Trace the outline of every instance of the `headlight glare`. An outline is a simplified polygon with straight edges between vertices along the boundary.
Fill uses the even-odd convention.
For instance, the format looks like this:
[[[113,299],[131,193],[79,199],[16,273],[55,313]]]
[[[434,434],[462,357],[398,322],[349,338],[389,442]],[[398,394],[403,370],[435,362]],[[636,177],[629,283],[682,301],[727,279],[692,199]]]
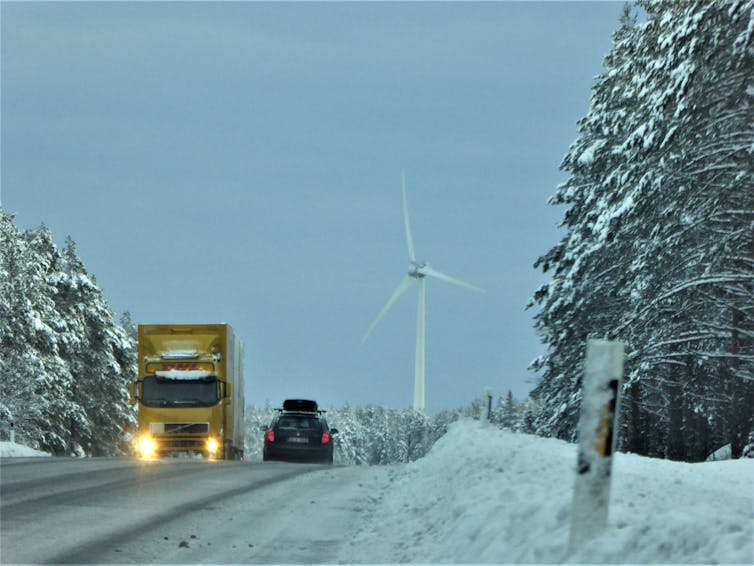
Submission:
[[[154,457],[157,448],[156,443],[152,437],[148,435],[144,435],[139,438],[138,447],[142,458],[150,458]]]

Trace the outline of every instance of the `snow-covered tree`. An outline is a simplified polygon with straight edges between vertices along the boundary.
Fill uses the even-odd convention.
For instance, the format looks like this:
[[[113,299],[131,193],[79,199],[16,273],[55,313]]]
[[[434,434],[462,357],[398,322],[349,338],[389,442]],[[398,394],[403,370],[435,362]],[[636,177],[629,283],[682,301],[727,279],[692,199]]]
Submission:
[[[540,306],[535,322],[548,352],[533,364],[543,377],[531,395],[543,404],[533,423],[536,432],[573,439],[579,404],[585,340],[589,337],[619,338],[627,344],[626,383],[624,391],[622,441],[624,449],[678,459],[700,459],[718,443],[732,442],[734,455],[739,454],[754,423],[754,50],[754,1],[733,2],[660,0],[638,2],[647,19],[640,25],[627,8],[601,76],[596,80],[589,114],[579,122],[579,135],[561,165],[571,176],[553,195],[552,204],[565,205],[565,237],[536,263],[553,279],[535,293],[532,303]]]
[[[99,455],[126,451],[125,432],[133,428],[134,422],[133,412],[128,403],[128,382],[135,377],[135,344],[132,338],[114,322],[112,312],[107,305],[95,280],[90,276],[78,255],[73,241],[69,236],[62,254],[63,260],[60,270],[54,274],[56,305],[67,326],[65,330],[66,346],[63,356],[67,361],[75,380],[73,399],[83,407],[89,420],[89,432],[76,440],[89,453]]]
[[[505,397],[500,397],[496,406],[493,411],[492,421],[501,428],[512,431],[519,432],[523,431],[523,422],[524,409],[523,405],[516,401],[511,390],[508,391]]]
[[[20,233],[13,222],[13,217],[0,208],[0,370],[0,415],[13,422],[19,439],[36,448],[58,454],[117,454],[124,449],[125,431],[134,425],[134,415],[128,403],[126,384],[135,372],[135,341],[117,325],[95,282],[89,278],[70,238],[63,254],[56,246],[47,227]]]

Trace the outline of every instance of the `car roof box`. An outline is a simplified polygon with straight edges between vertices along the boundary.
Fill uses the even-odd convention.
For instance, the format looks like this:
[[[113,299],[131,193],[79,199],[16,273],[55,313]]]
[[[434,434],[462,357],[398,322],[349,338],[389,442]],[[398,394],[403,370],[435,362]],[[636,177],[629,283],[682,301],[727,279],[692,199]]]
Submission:
[[[310,412],[318,412],[318,406],[317,402],[313,400],[299,399],[286,399],[283,403],[283,411]]]

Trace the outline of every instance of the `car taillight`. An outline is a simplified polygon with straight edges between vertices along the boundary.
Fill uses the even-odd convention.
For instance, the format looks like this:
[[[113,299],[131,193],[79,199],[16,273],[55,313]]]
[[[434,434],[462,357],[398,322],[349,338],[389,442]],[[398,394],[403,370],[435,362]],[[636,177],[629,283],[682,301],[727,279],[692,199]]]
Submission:
[[[321,443],[324,444],[328,444],[330,441],[330,434],[327,432],[323,432],[322,435]]]
[[[275,437],[274,430],[269,430],[266,435],[266,437],[269,442],[273,442],[275,441]]]

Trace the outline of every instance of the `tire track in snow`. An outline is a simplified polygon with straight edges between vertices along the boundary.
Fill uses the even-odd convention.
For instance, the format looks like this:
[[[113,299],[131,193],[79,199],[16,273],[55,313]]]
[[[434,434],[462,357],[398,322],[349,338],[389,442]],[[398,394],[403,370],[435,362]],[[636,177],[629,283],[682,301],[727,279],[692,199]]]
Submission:
[[[295,471],[261,480],[254,480],[244,485],[169,508],[164,511],[150,517],[116,533],[90,541],[71,551],[64,552],[54,556],[47,562],[58,564],[79,564],[100,562],[99,558],[104,551],[110,551],[144,533],[149,532],[166,523],[180,519],[184,515],[201,509],[208,506],[246,493],[250,491],[285,481],[308,472],[308,470]]]
[[[148,482],[158,481],[165,477],[175,477],[204,472],[200,467],[176,471],[168,467],[137,467],[138,475],[129,474],[135,469],[134,465],[120,468],[73,472],[54,479],[44,478],[15,482],[7,486],[0,486],[0,511],[3,515],[18,518],[28,513],[36,513],[38,509],[61,504],[83,503],[96,497],[97,492],[93,490],[126,488],[130,485],[142,485]]]

